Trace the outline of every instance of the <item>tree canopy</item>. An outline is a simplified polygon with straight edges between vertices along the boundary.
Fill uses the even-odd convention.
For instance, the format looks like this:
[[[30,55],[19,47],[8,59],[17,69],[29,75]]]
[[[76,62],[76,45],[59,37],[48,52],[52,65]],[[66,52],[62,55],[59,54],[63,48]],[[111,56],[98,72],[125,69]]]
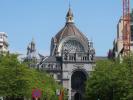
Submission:
[[[107,60],[103,60],[97,61],[95,71],[90,74],[86,83],[86,96],[87,100],[106,100],[133,100],[133,68],[132,64],[133,60],[131,56],[130,58],[125,58],[121,63],[116,60],[116,61]]]
[[[32,94],[32,91],[35,89],[40,89],[42,93],[42,94],[41,98],[43,99],[48,98],[50,100],[57,100],[58,98],[56,94],[56,89],[61,89],[61,85],[60,87],[51,76],[46,73],[47,72],[37,70],[32,68],[30,68],[24,63],[18,61],[17,56],[17,55],[12,54],[8,54],[5,56],[0,56],[0,96],[6,97],[7,99],[11,99],[15,100],[17,98],[31,98]]]

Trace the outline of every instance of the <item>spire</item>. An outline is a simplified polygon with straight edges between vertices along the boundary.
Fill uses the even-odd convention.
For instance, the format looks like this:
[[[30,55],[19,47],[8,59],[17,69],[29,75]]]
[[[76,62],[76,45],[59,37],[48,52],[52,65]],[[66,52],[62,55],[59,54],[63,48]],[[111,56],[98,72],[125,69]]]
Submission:
[[[35,44],[34,38],[33,37],[31,43],[34,44]]]
[[[31,52],[35,52],[36,51],[35,46],[34,38],[32,38],[31,45]]]
[[[30,43],[27,47],[27,56],[30,52]]]
[[[69,3],[69,9],[66,16],[66,21],[67,23],[72,22],[73,22],[73,11],[72,13],[70,2]]]

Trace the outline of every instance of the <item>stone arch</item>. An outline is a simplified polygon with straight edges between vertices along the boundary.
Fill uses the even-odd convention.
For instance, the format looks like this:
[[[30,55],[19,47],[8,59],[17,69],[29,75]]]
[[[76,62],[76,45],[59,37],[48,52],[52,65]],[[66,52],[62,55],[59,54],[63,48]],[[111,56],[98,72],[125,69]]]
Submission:
[[[75,92],[74,99],[75,100],[82,100],[82,96],[81,93],[77,92],[76,94]]]
[[[85,87],[83,86],[85,86],[85,82],[87,79],[87,72],[86,71],[81,69],[76,69],[78,70],[74,70],[71,76],[71,88],[76,91],[84,91]]]
[[[85,91],[85,81],[87,80],[88,74],[86,70],[84,69],[74,69],[71,74],[71,88],[72,92],[71,90],[72,98],[72,100],[84,100],[83,96]]]

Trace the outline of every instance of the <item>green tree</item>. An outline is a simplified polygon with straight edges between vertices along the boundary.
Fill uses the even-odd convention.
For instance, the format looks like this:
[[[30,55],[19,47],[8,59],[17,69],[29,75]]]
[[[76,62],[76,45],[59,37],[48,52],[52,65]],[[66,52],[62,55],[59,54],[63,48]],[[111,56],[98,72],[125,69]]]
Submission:
[[[126,60],[124,59],[122,63],[120,63],[116,61],[115,62],[108,60],[101,60],[96,63],[96,67],[94,72],[92,72],[86,83],[86,98],[92,100],[99,100],[97,99],[104,100],[132,100],[133,98],[133,74],[131,72],[131,67],[130,69],[129,64],[127,58]]]
[[[6,99],[13,100],[17,100],[25,98],[31,98],[33,89],[35,89],[37,88],[41,90],[42,94],[41,99],[57,100],[59,98],[56,95],[56,89],[61,89],[61,86],[58,85],[52,77],[45,72],[43,71],[39,71],[35,69],[29,68],[27,65],[27,64],[19,62],[17,58],[17,55],[12,54],[8,54],[4,56],[0,56],[0,96],[2,96],[6,98]]]
[[[22,64],[17,60],[17,56],[15,55],[9,55],[9,54],[5,56],[1,56],[0,59],[0,95],[10,99],[10,98],[14,99],[15,98],[23,98],[21,97],[28,94],[24,91],[28,91],[28,81],[29,81],[27,77],[27,74],[25,73],[29,72],[29,70],[26,65]]]

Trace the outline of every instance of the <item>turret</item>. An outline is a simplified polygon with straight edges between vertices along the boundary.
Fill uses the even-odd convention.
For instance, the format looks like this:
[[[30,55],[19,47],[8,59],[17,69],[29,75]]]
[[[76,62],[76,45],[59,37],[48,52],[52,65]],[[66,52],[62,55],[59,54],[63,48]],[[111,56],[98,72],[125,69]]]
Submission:
[[[66,23],[68,23],[72,22],[73,24],[73,14],[71,9],[70,6],[67,14],[66,17]]]

